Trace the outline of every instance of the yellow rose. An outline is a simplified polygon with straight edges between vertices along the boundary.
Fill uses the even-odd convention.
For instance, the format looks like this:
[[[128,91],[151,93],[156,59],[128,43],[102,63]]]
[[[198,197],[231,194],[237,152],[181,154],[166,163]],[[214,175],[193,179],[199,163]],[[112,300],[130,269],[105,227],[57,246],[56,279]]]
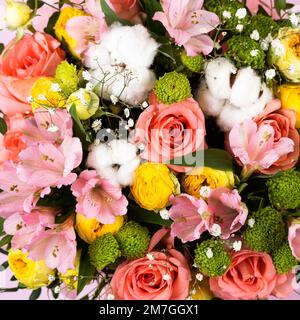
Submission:
[[[70,51],[75,57],[79,58],[79,57],[75,51],[76,46],[77,42],[74,38],[70,37],[65,28],[68,21],[69,20],[74,17],[79,16],[87,16],[88,14],[82,10],[70,7],[64,7],[60,12],[59,18],[58,19],[54,27],[55,33],[59,41],[63,41],[67,44]]]
[[[279,93],[282,104],[282,108],[285,109],[290,109],[295,111],[296,113],[296,128],[300,128],[300,85],[292,85],[284,84],[286,85],[281,85],[279,88]]]
[[[40,77],[34,84],[31,90],[31,97],[33,98],[33,102],[31,103],[33,113],[37,109],[42,107],[49,108],[47,107],[56,108],[66,108],[66,99],[59,86],[56,82],[54,78],[50,77]]]
[[[300,29],[296,28],[290,28],[286,27],[280,29],[277,38],[273,41],[272,41],[270,53],[270,62],[276,66],[280,71],[286,79],[292,82],[300,82]]]
[[[68,99],[67,102],[67,107],[69,108],[73,105],[75,106],[78,117],[82,120],[86,120],[88,119],[95,114],[99,107],[99,97],[93,92],[82,88],[77,91],[71,94]]]
[[[30,20],[31,11],[30,7],[26,4],[22,2],[15,2],[11,0],[7,0],[7,4],[5,12],[5,20],[8,28],[11,29],[17,29],[27,24]]]
[[[67,272],[63,274],[60,273],[58,274],[61,281],[65,283],[67,289],[70,291],[77,289],[78,282],[79,268],[80,262],[81,250],[78,250],[77,253],[75,261],[75,269],[71,269],[67,270]]]
[[[225,187],[230,188],[234,187],[235,182],[234,175],[232,171],[224,171],[213,169],[209,167],[200,167],[192,170],[182,178],[182,186],[185,192],[200,199],[200,190],[202,186],[207,186],[213,189],[220,187]]]
[[[28,253],[24,253],[20,250],[11,250],[8,255],[8,260],[9,266],[15,278],[19,280],[23,284],[27,287],[31,289],[35,289],[40,287],[49,285],[51,281],[49,281],[49,276],[54,276],[55,272],[54,270],[47,267],[46,263],[42,260],[38,261],[34,261],[28,258]]]
[[[131,192],[136,202],[142,207],[148,210],[159,210],[165,208],[168,204],[170,195],[178,193],[178,182],[174,175],[173,176],[167,166],[163,164],[153,163],[144,163],[137,168],[135,172],[134,182],[131,188]]]
[[[97,238],[107,233],[111,233],[114,234],[119,231],[119,229],[123,226],[124,222],[124,217],[122,216],[118,216],[116,217],[116,221],[112,224],[107,224],[103,225],[97,220],[95,218],[91,219],[86,218],[85,216],[77,212],[76,217],[76,228],[77,232],[81,239],[90,244]]]

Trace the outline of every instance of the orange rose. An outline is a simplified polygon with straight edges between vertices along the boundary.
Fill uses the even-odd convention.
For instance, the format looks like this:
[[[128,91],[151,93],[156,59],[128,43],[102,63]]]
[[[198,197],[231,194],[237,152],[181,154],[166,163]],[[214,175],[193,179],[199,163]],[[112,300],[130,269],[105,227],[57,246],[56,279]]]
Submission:
[[[14,40],[8,44],[8,51],[0,59],[0,110],[9,116],[14,114],[31,110],[31,106],[29,105],[27,100],[33,83],[41,76],[54,76],[57,65],[64,59],[65,55],[63,50],[59,48],[60,43],[51,36],[47,34],[37,32],[32,35],[26,34],[21,40],[14,44]]]

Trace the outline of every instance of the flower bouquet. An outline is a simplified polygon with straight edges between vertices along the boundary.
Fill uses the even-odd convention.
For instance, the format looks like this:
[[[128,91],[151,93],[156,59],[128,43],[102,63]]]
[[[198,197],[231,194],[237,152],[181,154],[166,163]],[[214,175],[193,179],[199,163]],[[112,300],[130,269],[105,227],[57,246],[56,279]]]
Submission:
[[[1,269],[10,268],[16,289],[32,289],[31,299],[36,299],[46,290],[56,299],[181,300],[285,298],[298,289],[300,250],[300,182],[299,161],[300,90],[300,7],[293,1],[183,0],[103,0],[23,1],[6,0],[5,23],[15,36],[11,41],[1,46],[0,75],[0,251],[6,258]],[[1,288],[1,293],[12,289]]]

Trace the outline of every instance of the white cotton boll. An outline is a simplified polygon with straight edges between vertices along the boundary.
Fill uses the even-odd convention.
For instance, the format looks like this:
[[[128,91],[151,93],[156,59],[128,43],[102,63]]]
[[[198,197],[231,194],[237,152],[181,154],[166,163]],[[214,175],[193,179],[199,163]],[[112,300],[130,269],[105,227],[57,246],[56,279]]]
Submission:
[[[84,56],[84,65],[89,68],[94,70],[99,68],[100,65],[104,65],[110,63],[110,57],[108,52],[106,48],[105,48],[100,45],[91,45],[86,52]]]
[[[251,118],[258,116],[261,112],[262,113],[268,103],[273,99],[273,96],[271,90],[264,84],[263,83],[262,88],[263,91],[261,97],[254,103],[248,106],[245,106],[243,109],[249,116]]]
[[[231,130],[232,129],[234,125],[241,123],[245,120],[252,118],[245,111],[239,108],[237,108],[228,101],[227,101],[224,107],[217,120],[218,125],[222,130],[226,132]]]
[[[231,62],[231,61],[225,58],[217,58],[207,63],[205,71],[205,76],[208,87],[211,92],[216,98],[223,99],[230,99],[231,90],[230,79],[232,75],[236,73],[237,69],[235,67]]]
[[[112,160],[111,153],[108,147],[104,144],[100,144],[98,145],[93,145],[90,150],[87,160],[87,165],[88,167],[93,168],[98,171],[98,170],[101,171],[101,169],[111,165],[112,164]]]
[[[196,94],[197,98],[197,100],[202,110],[206,115],[213,116],[218,116],[222,110],[225,102],[225,100],[214,97],[208,88],[205,80],[202,80],[199,88]]]
[[[261,88],[261,79],[254,70],[249,67],[247,68],[240,69],[237,75],[234,83],[232,87],[230,98],[230,102],[236,106],[242,107],[253,103],[258,99]]]
[[[140,163],[140,159],[139,158],[135,158],[135,159],[131,161],[126,163],[126,165],[121,166],[119,170],[118,171],[117,178],[119,183],[124,186],[131,185],[132,185],[134,177],[134,173]]]
[[[115,139],[110,142],[111,151],[111,155],[113,163],[117,163],[122,164],[129,162],[136,157],[137,153],[137,149],[135,145],[129,143],[125,140],[124,139],[120,140]]]

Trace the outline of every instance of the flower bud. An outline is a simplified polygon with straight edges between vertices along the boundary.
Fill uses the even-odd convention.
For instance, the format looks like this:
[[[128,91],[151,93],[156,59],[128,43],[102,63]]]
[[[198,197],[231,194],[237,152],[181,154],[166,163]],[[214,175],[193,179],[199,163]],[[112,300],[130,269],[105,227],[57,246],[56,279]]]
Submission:
[[[11,0],[8,0],[5,12],[5,20],[7,25],[9,29],[16,29],[21,27],[25,25],[30,19],[31,10],[29,6],[26,4],[22,2],[15,2]]]

